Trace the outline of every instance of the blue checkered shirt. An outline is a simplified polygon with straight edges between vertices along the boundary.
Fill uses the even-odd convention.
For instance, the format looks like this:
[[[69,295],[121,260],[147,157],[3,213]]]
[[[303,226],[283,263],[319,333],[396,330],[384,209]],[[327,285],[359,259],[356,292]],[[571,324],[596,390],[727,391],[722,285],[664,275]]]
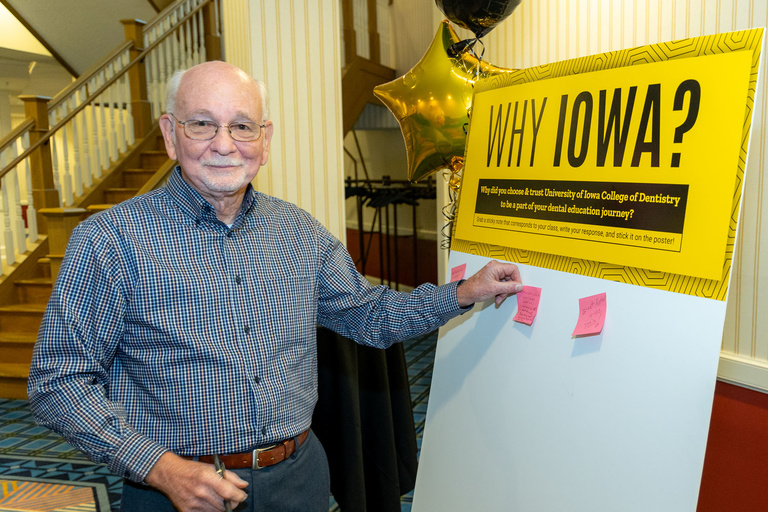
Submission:
[[[182,455],[235,453],[294,436],[309,427],[317,395],[316,326],[320,324],[367,345],[380,347],[436,328],[460,312],[454,283],[440,287],[424,284],[408,295],[380,286],[372,287],[357,271],[343,245],[303,209],[247,188],[240,214],[230,229],[216,218],[213,208],[182,179],[178,167],[165,187],[123,203],[85,220],[73,233],[39,333],[29,378],[30,404],[39,423],[62,434],[68,442],[119,475],[141,482],[166,449]]]

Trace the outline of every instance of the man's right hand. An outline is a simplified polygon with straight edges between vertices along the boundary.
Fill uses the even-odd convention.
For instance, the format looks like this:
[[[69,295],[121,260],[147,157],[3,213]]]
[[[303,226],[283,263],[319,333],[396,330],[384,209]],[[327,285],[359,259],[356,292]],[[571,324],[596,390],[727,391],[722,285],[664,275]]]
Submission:
[[[177,509],[183,512],[190,511],[224,511],[224,500],[229,500],[233,509],[247,498],[247,494],[243,490],[248,484],[231,471],[225,472],[225,477],[221,478],[212,465],[184,459],[170,452],[167,452],[161,456],[145,478],[147,484],[163,492],[171,501]]]

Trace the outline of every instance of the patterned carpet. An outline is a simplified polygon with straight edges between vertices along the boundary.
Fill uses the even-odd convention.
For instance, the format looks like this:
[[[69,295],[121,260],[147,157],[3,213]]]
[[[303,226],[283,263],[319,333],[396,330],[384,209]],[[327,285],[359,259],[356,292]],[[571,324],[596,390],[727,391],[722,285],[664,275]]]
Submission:
[[[93,511],[98,512],[119,511],[122,479],[109,473],[105,466],[92,463],[55,433],[36,425],[25,400],[0,399],[0,512],[70,512]],[[419,449],[423,432],[432,372],[437,333],[405,342],[404,346],[407,363]],[[412,493],[403,497],[401,503],[401,512],[411,512]],[[332,500],[329,512],[338,512],[339,508]]]

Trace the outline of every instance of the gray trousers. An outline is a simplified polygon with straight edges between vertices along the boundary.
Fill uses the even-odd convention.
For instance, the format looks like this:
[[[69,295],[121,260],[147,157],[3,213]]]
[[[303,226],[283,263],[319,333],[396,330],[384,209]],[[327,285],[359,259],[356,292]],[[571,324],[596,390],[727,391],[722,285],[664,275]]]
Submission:
[[[231,470],[250,485],[244,490],[249,494],[247,500],[236,508],[235,512],[259,512],[263,511],[298,512],[328,512],[330,499],[330,482],[327,458],[321,444],[311,430],[306,441],[289,459],[275,465],[260,470],[242,469]],[[148,486],[125,480],[122,493],[121,512],[171,512],[175,509],[169,500],[160,492]]]

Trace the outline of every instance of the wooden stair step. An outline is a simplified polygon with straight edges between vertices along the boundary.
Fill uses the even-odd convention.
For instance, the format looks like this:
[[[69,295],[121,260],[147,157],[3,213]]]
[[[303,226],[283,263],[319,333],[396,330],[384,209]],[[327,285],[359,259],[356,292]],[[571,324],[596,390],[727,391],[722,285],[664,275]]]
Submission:
[[[40,275],[46,278],[51,278],[51,273],[50,258],[42,257],[37,260],[38,268]]]
[[[123,182],[125,187],[138,188],[142,186],[153,176],[156,171],[155,169],[126,169],[123,174]]]
[[[47,304],[27,304],[20,304],[0,306],[0,332],[11,333],[27,332],[28,333],[35,333],[39,330],[42,317]]]
[[[33,350],[37,337],[37,332],[14,333],[8,332],[2,332],[0,335],[0,353],[2,353],[2,361],[5,363],[24,364],[28,367],[31,362]]]
[[[26,346],[30,347],[35,344],[37,337],[37,332],[0,332],[0,346],[4,347],[10,345]]]
[[[29,371],[29,364],[13,363],[8,363],[2,362],[0,365],[0,398],[17,399],[27,399],[27,382]]]
[[[86,210],[87,210],[89,215],[95,213],[106,210],[115,205],[113,204],[92,204],[88,206],[87,205]]]
[[[142,152],[140,157],[141,161],[141,166],[146,169],[157,169],[164,163],[168,160],[168,153],[164,150],[153,150]]]
[[[28,377],[30,365],[21,363],[0,363],[0,377],[9,377],[22,378],[26,379]]]
[[[105,202],[108,203],[116,204],[131,198],[138,194],[139,188],[117,187],[113,188],[106,189],[104,193],[105,197]]]
[[[47,304],[52,290],[53,280],[49,277],[38,277],[40,278],[22,279],[14,282],[17,292],[17,296],[21,303]]]

